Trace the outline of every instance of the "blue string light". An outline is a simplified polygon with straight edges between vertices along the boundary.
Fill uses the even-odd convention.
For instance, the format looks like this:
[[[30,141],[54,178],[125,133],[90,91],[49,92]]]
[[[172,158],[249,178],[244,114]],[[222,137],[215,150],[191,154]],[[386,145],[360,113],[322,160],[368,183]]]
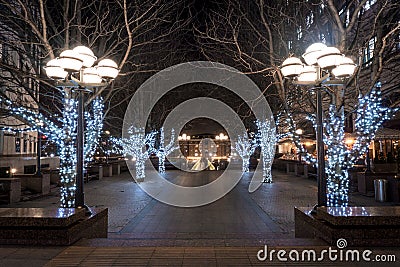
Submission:
[[[170,141],[168,145],[165,145],[164,134],[164,127],[160,128],[160,138],[159,142],[158,147],[155,151],[159,161],[158,168],[159,173],[163,174],[164,172],[165,174],[165,158],[171,153],[175,150],[179,148],[179,146],[174,146],[175,142],[175,133],[174,129],[171,129],[171,136]]]
[[[256,140],[254,139],[250,139],[247,134],[246,131],[243,135],[239,135],[237,140],[235,143],[235,148],[238,154],[242,159],[242,173],[249,172],[249,161],[251,156],[254,152],[257,146],[258,146]]]
[[[272,127],[271,122],[273,119],[272,117],[270,120],[262,121],[256,120],[257,129],[256,138],[257,142],[261,149],[262,158],[263,164],[263,182],[271,183],[272,181],[271,169],[272,165],[272,161],[274,157],[275,153],[276,135],[275,127]]]

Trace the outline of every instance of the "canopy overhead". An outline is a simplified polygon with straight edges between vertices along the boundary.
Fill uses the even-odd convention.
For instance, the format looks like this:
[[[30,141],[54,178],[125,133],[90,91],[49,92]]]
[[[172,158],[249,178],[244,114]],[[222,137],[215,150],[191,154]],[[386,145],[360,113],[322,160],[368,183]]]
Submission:
[[[374,139],[376,140],[391,139],[400,139],[400,130],[388,128],[382,127],[383,128],[379,128],[377,131]]]

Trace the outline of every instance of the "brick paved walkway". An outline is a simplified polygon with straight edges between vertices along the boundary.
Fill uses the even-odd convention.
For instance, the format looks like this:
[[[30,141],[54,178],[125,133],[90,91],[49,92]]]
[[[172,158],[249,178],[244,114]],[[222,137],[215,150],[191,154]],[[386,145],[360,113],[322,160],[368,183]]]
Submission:
[[[150,198],[133,181],[128,173],[85,184],[86,200],[88,206],[109,207],[109,238],[103,239],[82,240],[67,249],[60,247],[34,247],[2,246],[0,250],[0,266],[42,266],[52,259],[48,266],[89,266],[134,265],[145,266],[162,265],[183,266],[187,264],[193,266],[220,265],[250,266],[259,264],[253,255],[264,245],[286,248],[293,247],[318,247],[325,246],[324,242],[317,240],[294,239],[294,225],[293,206],[314,206],[317,196],[316,180],[303,178],[274,171],[274,184],[264,184],[255,192],[250,195],[247,191],[249,176],[245,176],[235,188],[223,198],[211,204],[196,208],[179,208],[166,205]],[[206,172],[189,175],[178,171],[167,171],[167,178],[178,184],[205,183],[213,180],[218,176],[218,172]],[[15,207],[39,207],[58,206],[58,197],[55,192],[52,196],[11,205]],[[373,199],[352,194],[350,198],[351,204],[368,206],[381,205],[391,205],[391,203],[378,203]],[[143,255],[152,254],[148,257],[134,255],[133,250]],[[162,252],[167,253],[161,258]],[[221,252],[226,257],[221,257]]]

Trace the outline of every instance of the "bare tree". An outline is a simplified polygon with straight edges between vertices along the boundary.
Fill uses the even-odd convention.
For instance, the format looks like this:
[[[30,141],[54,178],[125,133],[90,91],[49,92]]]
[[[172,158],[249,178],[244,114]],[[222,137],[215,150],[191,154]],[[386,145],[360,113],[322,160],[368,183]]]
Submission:
[[[106,1],[58,1],[48,0],[20,1],[0,0],[0,7],[1,11],[0,18],[1,70],[0,83],[3,89],[1,97],[12,103],[14,107],[18,105],[35,110],[41,114],[46,114],[47,118],[61,117],[61,120],[53,119],[66,134],[62,135],[61,152],[63,156],[61,164],[62,197],[61,204],[66,208],[74,205],[74,182],[73,167],[75,161],[73,150],[75,122],[71,120],[70,111],[74,111],[70,103],[76,96],[74,90],[66,92],[65,88],[55,86],[43,73],[42,68],[48,60],[53,59],[63,50],[72,48],[78,45],[85,45],[91,48],[97,56],[112,58],[118,62],[121,78],[111,86],[96,89],[88,98],[86,105],[93,100],[102,96],[109,109],[116,102],[111,103],[112,97],[120,91],[129,96],[136,88],[129,82],[133,72],[148,71],[155,66],[162,65],[159,57],[157,63],[142,61],[147,55],[141,54],[152,50],[148,47],[161,48],[161,44],[167,40],[172,33],[179,30],[180,21],[175,15],[181,2],[177,1],[172,4],[167,1],[160,0],[154,1],[128,1],[124,0]],[[4,109],[4,117],[17,117],[10,110]],[[25,120],[19,115],[20,125],[33,121]]]
[[[193,30],[196,36],[201,50],[208,59],[224,62],[240,69],[253,77],[269,98],[276,115],[280,114],[288,120],[286,131],[290,131],[301,151],[299,137],[295,132],[297,125],[315,114],[315,97],[309,89],[294,86],[282,77],[279,67],[284,59],[292,55],[301,55],[309,45],[315,42],[324,42],[330,46],[337,46],[346,56],[350,56],[358,65],[355,75],[342,87],[324,92],[324,101],[325,117],[332,122],[347,117],[351,122],[354,118],[361,100],[377,87],[381,88],[382,94],[390,105],[395,106],[399,104],[398,90],[395,83],[400,71],[399,63],[400,3],[394,0],[372,1],[368,0],[356,1],[339,1],[332,0],[312,1],[248,1],[235,0],[231,1],[215,1],[209,5],[206,18],[194,25]],[[333,168],[345,170],[346,166],[328,166],[328,173],[334,173]],[[345,136],[329,136],[340,140]],[[361,133],[358,137],[363,138]]]

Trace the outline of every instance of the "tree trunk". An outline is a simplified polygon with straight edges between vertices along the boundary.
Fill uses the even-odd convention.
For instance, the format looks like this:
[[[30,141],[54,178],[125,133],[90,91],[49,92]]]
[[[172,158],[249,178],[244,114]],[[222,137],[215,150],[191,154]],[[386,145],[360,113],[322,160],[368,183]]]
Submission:
[[[139,181],[139,182],[144,181],[145,175],[145,161],[140,159],[136,159],[135,168],[136,166],[136,180]]]
[[[242,171],[243,173],[248,172],[249,172],[249,157],[243,157],[242,160]]]
[[[158,168],[159,172],[160,173],[162,174],[165,173],[165,158],[164,154],[160,155],[159,156],[159,164]]]

